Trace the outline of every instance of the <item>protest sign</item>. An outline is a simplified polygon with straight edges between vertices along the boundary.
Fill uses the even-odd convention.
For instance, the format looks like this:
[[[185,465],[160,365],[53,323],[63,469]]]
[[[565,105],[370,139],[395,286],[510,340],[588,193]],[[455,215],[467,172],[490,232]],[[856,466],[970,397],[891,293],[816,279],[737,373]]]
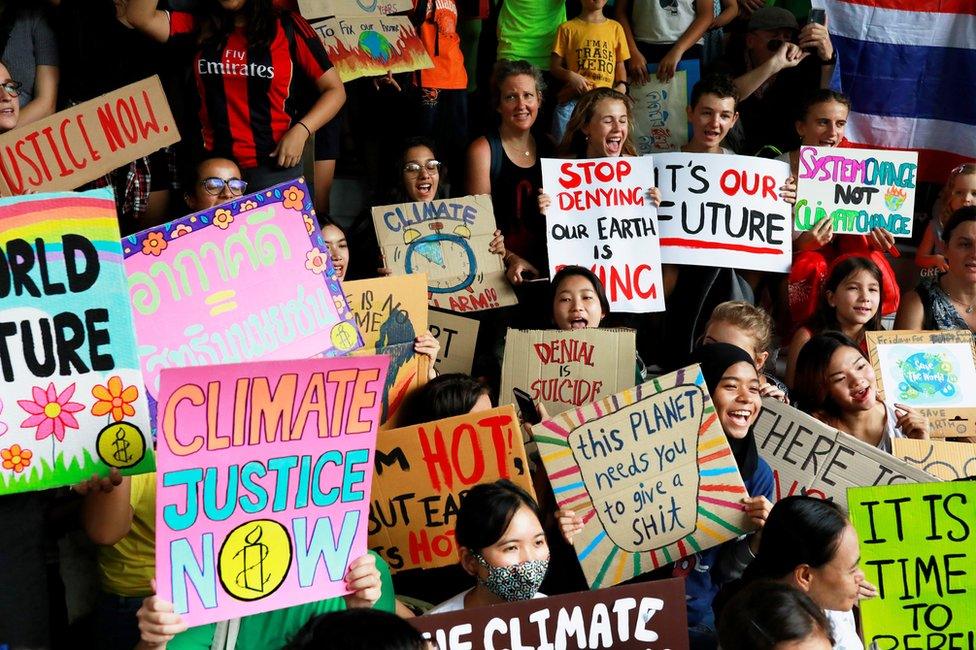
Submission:
[[[391,571],[419,568],[432,568],[458,563],[458,555],[454,535],[454,525],[463,494],[474,485],[507,478],[533,494],[519,422],[511,405],[498,408],[382,432],[378,438],[369,527],[369,546],[389,563]]]
[[[42,192],[74,189],[134,160],[181,140],[158,76],[153,76],[0,135],[0,196],[20,195],[29,191]]]
[[[660,231],[661,256],[664,263],[709,266],[721,265],[738,269],[787,272],[792,263],[791,206],[780,198],[779,191],[790,175],[789,165],[784,162],[753,157],[712,154],[674,153],[654,154],[655,182],[663,197],[657,214]]]
[[[775,484],[775,500],[796,494],[807,495],[834,501],[845,507],[847,487],[881,485],[910,482],[926,482],[935,480],[925,472],[847,434],[827,426],[814,418],[775,399],[765,397],[761,412],[752,428],[760,456],[772,467]]]
[[[414,339],[428,330],[428,313],[426,279],[423,275],[408,275],[352,281],[343,283],[347,300],[354,315],[365,346],[354,354],[383,354],[389,356],[389,366],[382,396],[381,423],[394,422],[405,397],[413,390],[428,381],[429,361],[425,355],[417,355],[414,350]]]
[[[124,474],[146,473],[154,468],[148,405],[146,401],[122,262],[118,222],[111,188],[75,193],[38,194],[0,200],[0,418],[0,494],[38,490],[76,483],[96,475],[106,476],[114,466]]]
[[[948,438],[976,435],[976,349],[972,333],[968,330],[950,330],[925,332],[907,331],[880,331],[867,333],[868,352],[877,378],[879,399],[911,406],[927,417],[931,436]]]
[[[471,650],[475,648],[518,648],[522,650],[539,650],[555,648],[613,648],[617,650],[647,650],[651,648],[667,648],[671,650],[688,650],[688,638],[684,584],[682,579],[669,579],[491,606],[464,609],[460,611],[407,619],[439,650]]]
[[[849,489],[850,516],[860,541],[860,565],[867,581],[877,587],[878,595],[859,602],[864,646],[883,650],[922,648],[973,648],[976,643],[976,554],[973,536],[976,529],[976,482],[939,482],[934,483],[855,488]]]
[[[428,277],[429,305],[457,312],[472,312],[516,304],[517,299],[505,276],[504,264],[500,256],[488,251],[496,229],[490,195],[479,195],[460,198],[372,207],[374,225],[386,265],[396,274],[424,273]]]
[[[335,67],[344,83],[361,77],[382,76],[389,72],[398,73],[430,68],[434,65],[408,16],[361,15],[338,15],[315,24],[314,28],[325,46],[329,59]]]
[[[661,82],[655,76],[657,64],[648,65],[648,81],[644,84],[631,84],[627,94],[633,99],[634,133],[635,144],[639,155],[662,153],[675,151],[688,142],[691,136],[691,130],[688,122],[687,111],[692,89],[700,78],[700,61],[695,59],[679,61],[673,78],[667,82]]]
[[[635,331],[588,328],[579,330],[521,330],[509,329],[506,337],[499,403],[510,403],[513,399],[513,389],[522,389],[533,399],[543,402],[549,415],[554,415],[610,396],[635,384]]]
[[[334,355],[348,352],[363,345],[314,217],[310,194],[302,179],[297,179],[126,237],[122,242],[143,372],[154,413],[161,368],[261,360],[305,358],[324,353]]]
[[[582,160],[542,159],[543,186],[552,200],[546,215],[550,278],[565,265],[588,266],[600,279],[605,288],[612,310],[639,313],[664,310],[664,302],[656,208],[646,194],[653,185],[653,165],[650,157],[616,157]]]
[[[968,443],[899,438],[893,440],[893,455],[909,464],[919,468],[940,480],[947,481],[976,477],[976,444]]]
[[[349,16],[363,16],[386,15],[413,10],[412,0],[298,0],[299,11],[306,20],[311,21],[338,15]]]
[[[913,224],[918,153],[913,151],[881,150],[801,146],[799,154],[797,197],[795,216],[795,228],[801,231],[810,230],[824,218],[831,218],[834,234],[847,233],[865,234],[876,228],[883,228],[896,237],[911,237]]]
[[[438,310],[431,310],[429,314],[430,328],[431,333],[436,337],[441,345],[435,365],[440,374],[456,373],[471,374],[480,322]]]
[[[156,495],[156,561],[157,593],[191,626],[292,606],[348,593],[344,579],[348,564],[366,552],[367,518],[380,399],[387,363],[385,356],[300,360],[164,369],[161,382]]]
[[[607,587],[741,535],[753,528],[738,501],[748,495],[697,364],[577,409],[560,414],[533,427],[533,432],[559,508],[575,510],[584,520],[584,529],[572,541],[591,589]]]

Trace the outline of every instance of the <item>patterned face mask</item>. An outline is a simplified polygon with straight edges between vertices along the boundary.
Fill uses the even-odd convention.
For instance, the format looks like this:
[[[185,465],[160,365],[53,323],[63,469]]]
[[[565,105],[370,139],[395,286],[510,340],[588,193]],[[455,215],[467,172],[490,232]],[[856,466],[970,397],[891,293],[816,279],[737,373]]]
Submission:
[[[500,567],[492,566],[479,554],[473,552],[473,556],[488,572],[487,579],[478,578],[479,583],[484,585],[490,592],[508,602],[520,601],[530,599],[536,594],[544,579],[548,569],[549,559],[528,561],[509,566]]]

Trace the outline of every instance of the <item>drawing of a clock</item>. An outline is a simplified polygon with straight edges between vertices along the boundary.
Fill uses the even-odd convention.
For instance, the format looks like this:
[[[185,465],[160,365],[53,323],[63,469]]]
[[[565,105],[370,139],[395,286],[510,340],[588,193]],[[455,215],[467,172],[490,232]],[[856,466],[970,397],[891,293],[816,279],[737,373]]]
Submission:
[[[477,270],[477,262],[469,241],[471,234],[469,229],[463,224],[456,226],[452,233],[443,233],[444,224],[440,222],[432,222],[428,226],[434,233],[423,235],[413,227],[404,231],[404,241],[408,244],[405,254],[405,269],[408,274],[413,272],[426,273],[428,280],[428,290],[433,293],[444,294],[451,294],[467,288],[475,281]]]

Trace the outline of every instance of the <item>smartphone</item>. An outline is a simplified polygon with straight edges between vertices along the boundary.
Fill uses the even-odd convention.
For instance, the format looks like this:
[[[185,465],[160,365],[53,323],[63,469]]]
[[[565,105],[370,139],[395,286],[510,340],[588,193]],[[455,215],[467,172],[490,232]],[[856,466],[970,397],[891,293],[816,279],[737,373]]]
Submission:
[[[825,9],[812,8],[810,12],[808,20],[809,23],[813,23],[821,25],[825,25],[826,21],[826,13]]]
[[[517,406],[524,421],[531,425],[535,425],[541,422],[541,417],[530,395],[524,391],[518,388],[513,388],[513,393]]]

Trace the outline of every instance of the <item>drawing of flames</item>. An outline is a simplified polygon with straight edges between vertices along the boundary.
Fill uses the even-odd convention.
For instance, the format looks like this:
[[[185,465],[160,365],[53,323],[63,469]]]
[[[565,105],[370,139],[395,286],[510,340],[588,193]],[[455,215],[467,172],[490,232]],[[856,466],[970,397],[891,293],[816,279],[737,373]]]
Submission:
[[[884,195],[884,201],[887,208],[891,211],[899,210],[907,198],[907,192],[895,186],[890,186]]]
[[[325,43],[329,59],[336,67],[343,82],[365,76],[375,76],[382,75],[389,71],[396,73],[431,68],[433,64],[422,42],[412,28],[401,28],[397,40],[391,43],[383,33],[376,31],[365,31],[359,34],[357,46],[349,47],[340,39]]]

